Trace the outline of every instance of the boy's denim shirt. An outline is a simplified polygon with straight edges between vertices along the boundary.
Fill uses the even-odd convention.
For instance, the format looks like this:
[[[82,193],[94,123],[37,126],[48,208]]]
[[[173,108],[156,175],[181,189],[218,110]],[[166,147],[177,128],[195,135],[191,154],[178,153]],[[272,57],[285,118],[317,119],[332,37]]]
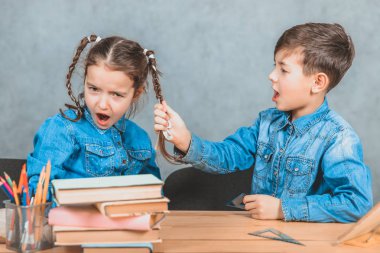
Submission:
[[[258,118],[252,126],[241,128],[221,142],[211,142],[204,140],[193,134],[189,150],[182,160],[192,164],[196,167],[208,172],[221,174],[248,169],[254,164],[251,194],[266,194],[280,199],[284,216],[286,221],[341,222],[352,222],[357,220],[369,211],[373,205],[370,170],[363,162],[362,146],[359,138],[350,125],[334,111],[330,110],[326,98],[324,102],[314,113],[299,118],[291,123],[289,113],[283,112],[276,109],[269,109],[260,113]]]
[[[47,119],[38,131],[34,139],[34,151],[28,155],[27,162],[27,172],[29,180],[30,193],[34,195],[41,170],[46,164],[48,160],[51,160],[51,179],[93,177],[135,174],[152,174],[157,177],[161,178],[159,170],[155,162],[155,153],[148,135],[144,130],[131,121],[123,117],[111,128],[104,130],[97,127],[87,109],[85,109],[83,117],[77,122],[73,122],[64,118],[63,116],[59,114]],[[71,118],[75,118],[75,113],[71,110],[66,110],[66,115]]]

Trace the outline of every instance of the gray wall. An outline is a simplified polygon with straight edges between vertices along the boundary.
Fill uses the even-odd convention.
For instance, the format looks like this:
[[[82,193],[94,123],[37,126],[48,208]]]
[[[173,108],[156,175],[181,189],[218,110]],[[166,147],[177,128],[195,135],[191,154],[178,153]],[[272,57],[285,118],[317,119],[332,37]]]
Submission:
[[[140,42],[144,47],[156,50],[159,65],[163,73],[162,84],[167,100],[186,120],[189,128],[201,136],[213,140],[220,140],[242,125],[249,125],[261,110],[273,106],[271,101],[272,91],[267,77],[273,65],[273,49],[276,41],[284,30],[296,24],[308,22],[340,22],[352,36],[356,47],[357,55],[353,65],[339,86],[329,94],[329,105],[341,114],[357,131],[363,142],[365,159],[373,172],[375,201],[380,201],[380,155],[379,112],[380,35],[378,31],[380,23],[380,1],[335,0],[317,1],[292,0],[282,1],[173,1],[67,1],[6,1],[2,0],[0,11],[0,106],[1,110],[0,127],[0,157],[25,158],[32,149],[32,138],[40,125],[47,117],[56,113],[68,99],[64,86],[65,75],[76,47],[82,37],[94,33],[104,36],[121,35]],[[134,120],[148,131],[154,141],[152,109],[155,99],[150,95]],[[159,164],[165,177],[178,167],[170,165],[160,159]],[[77,80],[81,77],[78,73]]]

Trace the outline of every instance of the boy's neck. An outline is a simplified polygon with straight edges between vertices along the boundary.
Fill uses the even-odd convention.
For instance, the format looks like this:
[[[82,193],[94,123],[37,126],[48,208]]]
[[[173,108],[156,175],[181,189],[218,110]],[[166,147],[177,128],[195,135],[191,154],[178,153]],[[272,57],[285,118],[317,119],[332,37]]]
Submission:
[[[290,112],[291,114],[291,121],[293,122],[297,119],[306,115],[312,114],[313,113],[323,104],[325,97],[326,96],[318,96],[311,100],[311,101],[308,105],[301,109],[296,111],[297,112],[292,111]]]

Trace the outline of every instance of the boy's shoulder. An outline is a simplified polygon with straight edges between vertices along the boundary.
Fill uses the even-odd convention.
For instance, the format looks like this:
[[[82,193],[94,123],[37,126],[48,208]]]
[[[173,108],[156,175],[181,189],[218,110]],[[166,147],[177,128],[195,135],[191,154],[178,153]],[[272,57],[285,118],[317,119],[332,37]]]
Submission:
[[[361,140],[359,136],[351,125],[351,124],[346,121],[342,116],[335,111],[330,109],[326,116],[323,120],[323,124],[324,125],[320,126],[325,128],[330,132],[329,136],[331,137],[330,140],[341,140],[345,142],[346,144],[350,142],[355,143],[357,143],[361,145]]]
[[[335,111],[329,108],[324,116],[320,118],[316,124],[317,128],[321,130],[322,129],[326,130],[330,134],[335,134],[341,132],[350,133],[350,135],[357,135],[355,131],[351,125],[339,114]],[[260,124],[264,126],[264,127],[272,125],[279,125],[283,124],[285,119],[290,116],[287,112],[281,111],[276,108],[270,108],[260,112],[259,115]]]
[[[258,117],[260,120],[261,124],[265,123],[271,124],[280,120],[283,120],[287,115],[285,112],[281,111],[276,108],[269,108],[260,112]]]
[[[284,112],[277,109],[278,108],[272,107],[274,108],[269,108],[264,110],[259,113],[259,116],[262,117],[266,117],[270,116],[271,117],[276,116],[274,117],[279,116],[283,116],[285,113]]]
[[[335,128],[337,131],[350,130],[354,131],[352,126],[339,114],[335,111],[331,109],[330,108],[328,112],[326,115],[323,119],[324,124],[328,124],[331,127]]]

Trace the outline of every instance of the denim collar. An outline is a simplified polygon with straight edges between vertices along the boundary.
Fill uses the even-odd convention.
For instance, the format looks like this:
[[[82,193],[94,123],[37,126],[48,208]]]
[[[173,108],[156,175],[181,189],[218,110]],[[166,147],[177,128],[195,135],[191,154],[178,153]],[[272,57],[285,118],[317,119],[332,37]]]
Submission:
[[[89,121],[92,126],[101,134],[103,134],[107,132],[110,128],[106,129],[100,129],[95,123],[87,106],[84,109],[84,117],[85,117],[87,121]],[[126,120],[124,115],[120,120],[113,125],[118,131],[124,133],[125,131]]]
[[[284,115],[283,120],[280,124],[278,130],[282,129],[283,128],[288,125],[293,125],[297,133],[302,134],[303,134],[311,127],[324,118],[329,111],[329,108],[326,96],[324,100],[324,101],[320,107],[314,112],[310,114],[305,115],[291,122],[291,116],[289,112],[284,112]]]

